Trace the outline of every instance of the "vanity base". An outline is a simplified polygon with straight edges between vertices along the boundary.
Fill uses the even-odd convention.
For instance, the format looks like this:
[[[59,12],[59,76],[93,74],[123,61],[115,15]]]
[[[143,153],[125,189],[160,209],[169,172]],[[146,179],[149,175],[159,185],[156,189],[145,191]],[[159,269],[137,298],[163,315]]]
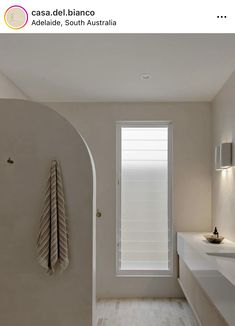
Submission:
[[[178,281],[192,309],[200,326],[206,326],[210,325],[217,326],[224,326],[228,324],[217,310],[216,308],[207,296],[205,292],[202,290],[197,281],[190,270],[181,258],[179,258],[179,277]]]

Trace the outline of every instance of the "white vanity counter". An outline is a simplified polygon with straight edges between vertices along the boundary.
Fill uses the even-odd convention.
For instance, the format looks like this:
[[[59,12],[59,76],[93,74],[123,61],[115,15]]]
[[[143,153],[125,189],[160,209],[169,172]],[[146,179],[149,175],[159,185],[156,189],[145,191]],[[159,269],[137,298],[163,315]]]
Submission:
[[[194,277],[198,284],[212,304],[213,304],[218,312],[229,325],[235,325],[235,243],[227,240],[224,240],[222,244],[209,244],[203,236],[204,233],[177,233],[177,250],[181,260],[187,267]]]

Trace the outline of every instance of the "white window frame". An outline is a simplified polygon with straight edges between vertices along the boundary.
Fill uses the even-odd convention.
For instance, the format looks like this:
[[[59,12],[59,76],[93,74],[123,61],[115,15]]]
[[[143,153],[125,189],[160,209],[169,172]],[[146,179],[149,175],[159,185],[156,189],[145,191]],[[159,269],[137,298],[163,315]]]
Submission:
[[[116,276],[126,276],[128,277],[133,276],[138,277],[142,276],[151,277],[161,277],[173,276],[173,236],[172,213],[172,145],[173,139],[172,134],[172,123],[169,121],[117,121],[116,126]],[[131,127],[135,128],[140,127],[144,128],[153,127],[163,127],[163,126],[168,128],[168,230],[169,252],[168,256],[169,262],[169,269],[165,270],[121,270],[121,263],[120,265],[121,257],[120,249],[121,237],[121,164],[122,160],[121,155],[121,131],[122,127]]]

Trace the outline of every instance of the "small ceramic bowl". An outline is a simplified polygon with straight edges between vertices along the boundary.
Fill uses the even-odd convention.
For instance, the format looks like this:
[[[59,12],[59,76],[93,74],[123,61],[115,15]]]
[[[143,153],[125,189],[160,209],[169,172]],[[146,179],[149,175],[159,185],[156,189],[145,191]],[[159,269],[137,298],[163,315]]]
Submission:
[[[224,237],[220,236],[218,237],[212,234],[207,234],[203,236],[207,239],[208,242],[212,243],[219,244],[223,241]]]

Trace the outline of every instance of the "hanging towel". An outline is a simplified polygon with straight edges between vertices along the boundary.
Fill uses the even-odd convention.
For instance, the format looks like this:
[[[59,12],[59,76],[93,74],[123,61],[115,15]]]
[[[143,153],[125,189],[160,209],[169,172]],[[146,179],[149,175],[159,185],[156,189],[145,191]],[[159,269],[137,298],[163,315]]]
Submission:
[[[64,271],[67,267],[69,263],[68,252],[68,235],[67,220],[65,212],[65,205],[63,187],[61,172],[59,164],[56,160],[53,160],[51,164],[50,173],[48,180],[46,192],[43,212],[41,217],[39,233],[37,243],[37,257],[41,266],[46,269],[49,274],[54,274],[57,270]]]

